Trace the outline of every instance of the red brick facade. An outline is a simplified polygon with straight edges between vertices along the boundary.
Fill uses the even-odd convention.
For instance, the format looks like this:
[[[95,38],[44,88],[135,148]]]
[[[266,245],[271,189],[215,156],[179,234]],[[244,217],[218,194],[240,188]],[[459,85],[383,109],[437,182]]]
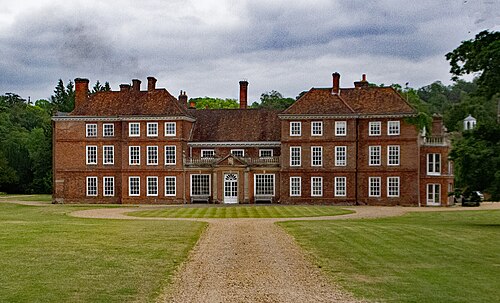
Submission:
[[[447,193],[453,189],[453,173],[448,160],[449,144],[440,119],[436,117],[431,136],[424,137],[407,119],[416,113],[392,88],[369,87],[365,78],[355,83],[355,88],[339,88],[340,75],[333,74],[333,88],[313,88],[283,112],[268,110],[246,109],[247,81],[240,82],[240,108],[232,110],[196,110],[187,108],[187,96],[183,91],[177,100],[167,90],[156,88],[156,79],[148,77],[148,91],[140,91],[140,80],[133,80],[133,86],[122,85],[119,92],[102,92],[88,96],[88,79],[76,79],[76,107],[72,113],[58,115],[53,118],[54,135],[54,201],[60,203],[116,203],[179,204],[200,201],[219,203],[255,203],[261,201],[290,204],[449,205]]]

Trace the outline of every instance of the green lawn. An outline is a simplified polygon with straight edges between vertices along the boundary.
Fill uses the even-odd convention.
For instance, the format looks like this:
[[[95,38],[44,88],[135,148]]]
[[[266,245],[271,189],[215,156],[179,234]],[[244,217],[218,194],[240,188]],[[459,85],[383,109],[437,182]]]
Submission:
[[[221,206],[177,207],[171,207],[154,210],[131,212],[127,215],[143,217],[157,217],[180,218],[281,218],[304,217],[327,216],[332,216],[353,213],[353,211],[347,210],[334,206],[249,206],[239,205],[237,206]]]
[[[414,213],[401,217],[365,220],[327,221],[301,221],[278,223],[297,239],[299,244],[311,253],[317,264],[346,289],[358,296],[377,301],[394,302],[500,302],[500,211],[466,211],[455,212]]]
[[[0,302],[148,302],[153,301],[170,279],[175,268],[183,261],[203,230],[205,223],[195,222],[142,221],[85,219],[69,217],[67,213],[73,210],[86,208],[60,205],[48,205],[44,207],[27,206],[5,203],[0,203]]]

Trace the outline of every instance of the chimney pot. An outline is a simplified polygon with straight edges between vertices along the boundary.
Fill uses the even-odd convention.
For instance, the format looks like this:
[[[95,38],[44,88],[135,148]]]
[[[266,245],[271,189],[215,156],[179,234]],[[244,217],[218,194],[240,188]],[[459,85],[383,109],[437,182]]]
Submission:
[[[148,92],[154,91],[156,89],[155,85],[156,86],[157,79],[154,77],[147,77],[148,83]]]
[[[180,94],[178,98],[180,104],[185,108],[187,108],[188,104],[187,105],[188,99],[188,97],[185,91],[183,92],[181,89]]]
[[[88,94],[89,80],[84,78],[77,78],[74,80],[75,84],[75,108],[77,108],[87,102],[88,98]]]
[[[140,91],[140,89],[141,81],[138,79],[132,79],[132,90],[135,91]]]
[[[129,91],[130,89],[130,85],[128,84],[120,84],[119,87],[120,87],[120,91],[122,92]]]
[[[366,74],[362,74],[362,80],[360,81],[355,81],[354,84],[355,88],[357,88],[368,87],[369,85],[368,81],[366,79]]]
[[[332,74],[332,79],[333,83],[332,90],[332,94],[339,94],[340,90],[340,74],[336,72]]]
[[[247,95],[248,85],[248,81],[241,81],[239,82],[240,86],[240,109],[246,109],[247,107]]]

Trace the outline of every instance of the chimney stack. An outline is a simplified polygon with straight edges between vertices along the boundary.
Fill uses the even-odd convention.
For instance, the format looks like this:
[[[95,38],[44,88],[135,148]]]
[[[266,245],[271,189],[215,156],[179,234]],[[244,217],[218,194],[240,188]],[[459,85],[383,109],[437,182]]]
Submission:
[[[129,91],[130,89],[130,85],[128,84],[120,84],[119,87],[120,87],[120,91],[122,92]]]
[[[336,94],[338,95],[340,91],[340,74],[336,72],[332,74],[333,85],[332,90],[332,94]]]
[[[157,79],[153,77],[147,77],[148,83],[148,92],[151,92],[155,90],[156,89],[155,85],[156,86]]]
[[[138,79],[132,79],[132,90],[135,91],[140,91],[140,89],[141,81]]]
[[[75,84],[75,108],[77,108],[87,102],[88,98],[88,94],[89,80],[84,78],[77,78],[74,80]]]
[[[196,105],[194,101],[190,101],[189,104],[189,109],[196,109]]]
[[[362,74],[362,80],[360,81],[355,81],[354,84],[355,88],[368,87],[369,85],[368,81],[366,79],[366,74]]]
[[[241,81],[239,82],[240,86],[240,109],[246,109],[247,107],[247,95],[248,81]]]
[[[180,104],[185,108],[187,108],[188,97],[185,91],[183,92],[181,89],[180,94],[178,98]]]

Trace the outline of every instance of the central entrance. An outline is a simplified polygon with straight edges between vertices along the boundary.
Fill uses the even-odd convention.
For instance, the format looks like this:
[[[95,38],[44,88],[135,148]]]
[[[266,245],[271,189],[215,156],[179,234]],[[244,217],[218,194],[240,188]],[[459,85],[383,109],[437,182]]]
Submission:
[[[225,173],[224,176],[224,203],[229,204],[239,203],[238,202],[238,175],[233,173]]]

